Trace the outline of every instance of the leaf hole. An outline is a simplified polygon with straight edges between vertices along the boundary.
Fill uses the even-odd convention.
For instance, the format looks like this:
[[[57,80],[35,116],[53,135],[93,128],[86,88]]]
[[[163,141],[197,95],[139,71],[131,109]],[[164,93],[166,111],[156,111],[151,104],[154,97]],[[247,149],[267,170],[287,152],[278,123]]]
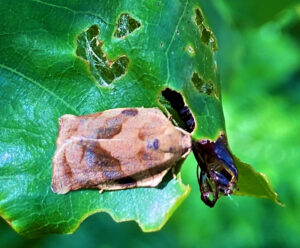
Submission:
[[[200,8],[196,8],[195,11],[195,23],[199,30],[201,35],[201,39],[203,43],[209,46],[213,51],[217,50],[217,44],[216,39],[212,31],[205,22],[205,19],[203,14]]]
[[[116,29],[114,33],[114,37],[119,38],[123,38],[125,37],[137,29],[141,26],[141,23],[136,20],[127,13],[124,13],[119,16],[119,17],[116,24]]]
[[[198,26],[203,25],[204,17],[200,9],[198,8],[196,8],[195,10],[196,18],[195,16],[196,25]]]
[[[79,34],[77,40],[77,44],[76,55],[81,58],[88,62],[92,76],[97,80],[99,84],[103,86],[107,86],[117,79],[124,75],[126,72],[128,67],[129,61],[128,57],[124,55],[119,57],[115,61],[110,61],[107,57],[107,55],[103,52],[102,47],[104,43],[98,39],[100,33],[98,25],[92,25],[91,27]]]
[[[192,113],[187,105],[185,104],[183,96],[178,92],[169,88],[165,88],[161,93],[160,103],[164,106],[171,115],[176,124],[185,130],[191,133],[194,130],[195,126],[195,120]]]
[[[212,95],[214,92],[214,85],[211,81],[205,82],[201,76],[196,72],[194,72],[191,78],[191,81],[194,86],[199,93],[202,93],[208,95]]]

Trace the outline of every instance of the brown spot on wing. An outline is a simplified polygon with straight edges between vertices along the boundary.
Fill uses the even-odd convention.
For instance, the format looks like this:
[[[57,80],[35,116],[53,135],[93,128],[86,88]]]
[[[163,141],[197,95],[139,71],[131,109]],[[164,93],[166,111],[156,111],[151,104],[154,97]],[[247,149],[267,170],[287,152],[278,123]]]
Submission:
[[[122,126],[128,118],[128,117],[132,117],[137,115],[138,114],[138,110],[136,109],[125,109],[118,115],[107,119],[104,126],[97,129],[97,139],[110,139],[121,132],[122,128]]]
[[[151,153],[148,153],[143,150],[142,150],[138,152],[139,159],[143,161],[150,161],[152,160]]]
[[[142,150],[139,151],[137,155],[139,160],[141,164],[145,164],[146,166],[150,168],[156,165],[155,160],[154,162],[153,157],[151,153],[152,152],[148,153],[142,149]]]
[[[127,116],[136,116],[138,114],[138,110],[136,109],[126,109],[121,112],[121,113]]]
[[[141,128],[139,129],[138,134],[138,138],[143,141],[152,136],[153,135],[153,131],[155,130],[151,129],[147,123],[146,125],[145,125]]]
[[[142,128],[141,130],[139,130],[138,134],[138,138],[143,141],[145,140],[145,136],[146,136],[144,131],[143,130]]]
[[[100,144],[96,141],[91,142],[90,140],[89,142],[84,144],[83,146],[84,152],[84,160],[89,168],[89,170],[91,170],[95,172],[102,172],[103,176],[108,180],[114,180],[124,176],[124,174],[122,170],[120,161],[112,156],[109,152],[102,148]]]
[[[115,125],[117,126],[104,128],[102,127],[97,129],[97,139],[110,139],[114,137],[116,135],[120,133],[122,129],[122,125]]]
[[[122,129],[122,125],[124,121],[124,117],[121,115],[117,115],[117,116],[110,118],[107,119],[105,123],[104,127],[97,128],[97,139],[110,139],[114,137],[116,135],[120,133]]]

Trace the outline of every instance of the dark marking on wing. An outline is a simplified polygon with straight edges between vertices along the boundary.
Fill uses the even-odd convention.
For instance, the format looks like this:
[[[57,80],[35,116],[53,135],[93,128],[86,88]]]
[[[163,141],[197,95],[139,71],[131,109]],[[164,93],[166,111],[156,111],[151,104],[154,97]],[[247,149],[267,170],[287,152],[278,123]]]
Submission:
[[[110,139],[114,137],[116,135],[120,133],[122,129],[122,125],[124,121],[124,116],[121,115],[121,114],[114,117],[110,118],[107,119],[104,125],[105,126],[100,127],[96,130],[97,134],[96,138],[99,139]]]
[[[138,133],[138,138],[143,141],[144,141],[146,136],[144,131],[142,127],[141,131],[140,129]]]
[[[157,150],[159,147],[159,140],[157,139],[153,139],[155,140],[147,140],[147,148],[149,149],[153,149]]]
[[[130,116],[136,116],[138,114],[138,110],[136,109],[126,109],[121,112],[123,115]]]
[[[121,178],[123,174],[119,171],[104,171],[103,173],[104,177],[108,180],[115,180],[117,178]]]
[[[122,125],[117,125],[113,127],[109,127],[105,128],[101,127],[97,129],[97,139],[110,139],[121,132],[122,128]]]
[[[148,168],[157,167],[157,161],[160,159],[157,156],[157,154],[153,154],[153,152],[149,152],[149,153],[145,151],[143,149],[138,152],[138,158],[140,162],[140,163],[146,165]]]
[[[153,142],[153,147],[156,151],[159,147],[159,140],[157,139],[156,138]]]
[[[125,177],[117,180],[115,182],[119,184],[123,184],[127,185],[136,184],[136,179],[132,178],[134,177],[127,176],[129,177]]]
[[[145,153],[147,152],[140,151],[138,154],[140,158],[140,160],[147,161],[152,160],[152,157],[150,153]]]
[[[84,152],[84,159],[86,163],[89,168],[89,170],[96,172],[102,172],[104,177],[108,180],[114,180],[124,176],[124,174],[122,170],[120,161],[112,156],[109,152],[102,148],[98,142],[93,142],[89,141],[89,143],[87,143],[83,146]]]

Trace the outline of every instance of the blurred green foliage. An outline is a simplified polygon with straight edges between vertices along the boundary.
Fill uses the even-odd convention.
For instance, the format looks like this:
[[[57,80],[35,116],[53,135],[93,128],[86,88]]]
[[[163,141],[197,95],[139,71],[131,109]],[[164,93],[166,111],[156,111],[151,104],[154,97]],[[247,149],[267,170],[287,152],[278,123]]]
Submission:
[[[300,4],[290,0],[285,6],[281,1],[272,1],[273,5],[256,1],[243,5],[239,3],[245,1],[223,1],[204,1],[204,10],[218,40],[219,51],[217,55],[218,64],[223,90],[223,101],[229,140],[232,149],[241,160],[251,164],[258,170],[267,174],[286,207],[282,208],[268,200],[244,197],[221,198],[214,209],[210,209],[201,202],[197,184],[195,162],[190,158],[190,165],[183,168],[182,176],[184,183],[191,184],[192,192],[161,231],[156,233],[142,233],[136,223],[116,223],[105,213],[97,214],[88,218],[73,235],[52,235],[32,240],[26,239],[18,235],[1,219],[0,224],[0,247],[126,247],[252,247],[300,247],[300,181],[298,177],[300,173],[300,58]],[[257,22],[253,22],[255,16],[263,16]]]

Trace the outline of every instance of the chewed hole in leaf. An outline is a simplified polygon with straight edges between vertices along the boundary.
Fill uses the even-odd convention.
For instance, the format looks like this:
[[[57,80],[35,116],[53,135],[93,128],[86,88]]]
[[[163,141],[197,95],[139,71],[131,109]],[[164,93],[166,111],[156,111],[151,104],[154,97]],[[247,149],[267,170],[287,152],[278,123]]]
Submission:
[[[119,17],[116,24],[116,29],[114,33],[114,37],[121,38],[122,38],[133,32],[134,30],[138,29],[141,25],[141,23],[136,20],[127,13],[124,13],[119,16]]]
[[[171,115],[173,120],[175,121],[177,125],[181,127],[185,130],[191,133],[194,130],[195,126],[195,120],[192,113],[187,105],[185,104],[183,96],[178,92],[169,88],[164,89],[161,94],[160,102],[167,110]]]
[[[204,18],[202,13],[200,9],[198,8],[196,8],[195,11],[196,16],[195,19],[197,25],[199,26],[203,24]]]
[[[205,20],[200,8],[196,8],[195,11],[195,23],[200,31],[201,37],[202,42],[210,47],[213,51],[217,50],[217,44],[216,39],[213,33],[209,27],[205,22]]]
[[[205,27],[202,32],[201,38],[204,43],[208,45],[210,41],[211,37],[212,34],[210,30],[207,30]]]
[[[191,78],[191,81],[192,83],[199,93],[202,93],[208,95],[212,95],[212,94],[214,91],[214,86],[212,82],[211,81],[205,82],[200,76],[197,72],[194,72]]]
[[[128,68],[129,60],[127,56],[121,56],[114,61],[110,61],[107,56],[102,50],[103,42],[98,39],[99,33],[100,33],[98,25],[92,25],[90,28],[80,34],[77,39],[77,44],[76,55],[80,57],[89,63],[91,73],[99,83],[100,85],[105,86],[110,84],[117,79],[125,74]]]

